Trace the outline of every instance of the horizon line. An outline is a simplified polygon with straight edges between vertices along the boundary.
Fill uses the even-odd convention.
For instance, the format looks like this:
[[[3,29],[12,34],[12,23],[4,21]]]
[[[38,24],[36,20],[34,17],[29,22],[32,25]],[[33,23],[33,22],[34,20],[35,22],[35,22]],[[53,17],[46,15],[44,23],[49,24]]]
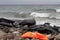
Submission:
[[[0,4],[1,5],[60,5],[60,4]]]

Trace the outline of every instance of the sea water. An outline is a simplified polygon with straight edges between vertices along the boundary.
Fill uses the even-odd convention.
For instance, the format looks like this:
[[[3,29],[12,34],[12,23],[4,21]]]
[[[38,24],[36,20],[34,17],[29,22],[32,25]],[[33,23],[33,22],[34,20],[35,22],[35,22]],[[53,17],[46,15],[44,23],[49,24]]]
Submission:
[[[33,18],[37,21],[36,22],[37,25],[42,24],[46,22],[52,23],[51,24],[51,25],[55,25],[60,26],[60,5],[0,5],[0,18],[23,18],[21,19],[26,18]]]

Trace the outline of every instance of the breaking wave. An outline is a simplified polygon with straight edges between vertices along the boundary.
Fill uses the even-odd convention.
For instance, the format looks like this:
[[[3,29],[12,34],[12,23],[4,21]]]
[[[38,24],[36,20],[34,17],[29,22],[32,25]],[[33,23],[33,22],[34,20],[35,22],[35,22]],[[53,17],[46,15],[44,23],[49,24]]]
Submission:
[[[56,12],[60,12],[60,9],[56,9]]]
[[[32,12],[30,15],[30,16],[35,17],[49,17],[50,14],[48,13],[44,13]]]
[[[32,12],[30,15],[30,16],[38,18],[39,17],[49,18],[54,19],[60,19],[60,13],[42,13],[36,12]]]

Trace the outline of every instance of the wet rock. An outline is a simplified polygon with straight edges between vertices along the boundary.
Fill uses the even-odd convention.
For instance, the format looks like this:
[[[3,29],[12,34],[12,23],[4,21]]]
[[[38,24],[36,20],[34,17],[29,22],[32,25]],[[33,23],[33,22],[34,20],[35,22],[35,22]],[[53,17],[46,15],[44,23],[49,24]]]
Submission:
[[[60,32],[59,34],[55,36],[54,40],[60,40]]]
[[[8,33],[9,32],[9,28],[5,26],[6,27],[1,30],[5,32]]]
[[[7,34],[1,30],[0,31],[0,40],[1,40],[5,39],[2,37]]]
[[[14,34],[10,32],[6,34],[6,38],[10,40],[10,39],[14,39]]]

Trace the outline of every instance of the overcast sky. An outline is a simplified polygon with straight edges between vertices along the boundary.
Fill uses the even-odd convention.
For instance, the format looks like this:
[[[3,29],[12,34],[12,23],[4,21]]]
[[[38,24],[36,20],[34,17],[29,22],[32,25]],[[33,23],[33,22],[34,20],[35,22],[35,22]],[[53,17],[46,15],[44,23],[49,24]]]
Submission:
[[[0,4],[60,4],[60,0],[0,0]]]

